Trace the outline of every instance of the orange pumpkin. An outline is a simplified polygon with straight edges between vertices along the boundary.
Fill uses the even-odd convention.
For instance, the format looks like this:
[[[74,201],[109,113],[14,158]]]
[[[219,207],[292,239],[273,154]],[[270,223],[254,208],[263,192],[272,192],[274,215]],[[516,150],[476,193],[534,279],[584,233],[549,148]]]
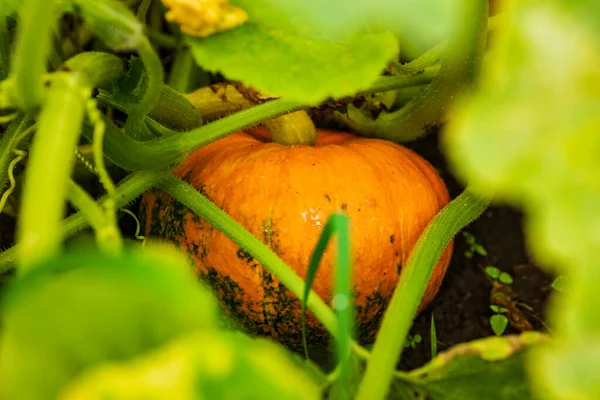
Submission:
[[[348,133],[319,130],[315,146],[286,146],[271,142],[264,128],[233,134],[195,151],[173,174],[188,182],[266,244],[304,279],[310,257],[329,215],[333,212],[344,212],[350,217],[353,272],[355,287],[356,320],[360,342],[367,342],[373,339],[402,269],[419,236],[432,218],[449,200],[447,189],[434,168],[425,160],[411,150],[389,141],[356,137]],[[250,333],[268,335],[291,346],[301,344],[300,301],[261,265],[236,244],[177,201],[163,193],[155,191],[146,194],[142,201],[141,215],[147,236],[160,238],[175,243],[193,258],[198,276],[213,287],[226,311],[242,324]],[[335,254],[329,245],[312,288],[327,302],[331,300]],[[436,266],[419,309],[424,309],[437,293],[450,260],[453,245],[451,241]],[[326,333],[310,312],[307,321],[308,342],[324,339]]]

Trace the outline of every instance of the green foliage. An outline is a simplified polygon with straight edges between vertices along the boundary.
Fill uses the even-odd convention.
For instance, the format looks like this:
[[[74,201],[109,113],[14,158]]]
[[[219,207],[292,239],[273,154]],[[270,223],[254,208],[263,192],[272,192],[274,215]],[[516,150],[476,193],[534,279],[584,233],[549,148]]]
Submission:
[[[451,25],[454,21],[453,1],[444,2],[441,7],[439,2],[427,1],[355,0],[351,2],[338,0],[324,2],[316,0],[273,2],[266,0],[239,0],[232,2],[245,10],[249,16],[249,21],[236,29],[206,38],[188,38],[193,54],[198,64],[207,69],[220,71],[230,79],[240,80],[260,90],[303,103],[315,104],[330,96],[340,97],[350,95],[372,84],[389,62],[398,56],[399,47],[397,36],[424,39],[427,45],[432,45],[447,37]]]
[[[499,270],[497,267],[493,266],[487,266],[485,269],[486,274],[492,279],[504,284],[509,285],[513,283],[513,278],[507,273]]]
[[[506,328],[508,325],[508,319],[506,315],[507,309],[503,307],[500,307],[496,305],[491,305],[490,308],[495,314],[489,318],[489,322],[490,320],[490,325],[495,335],[500,336],[504,333]]]
[[[514,399],[547,398],[547,389],[556,399],[599,398],[600,386],[594,373],[600,368],[600,352],[597,285],[600,275],[596,259],[600,213],[599,158],[600,92],[600,7],[595,1],[525,0],[514,5],[490,45],[487,62],[476,91],[463,96],[450,115],[446,108],[476,78],[483,49],[487,1],[471,2],[406,0],[300,1],[236,0],[251,15],[248,24],[204,39],[186,38],[200,67],[282,97],[203,126],[179,93],[163,89],[164,65],[169,66],[169,55],[161,60],[146,35],[180,45],[171,26],[164,30],[160,6],[150,10],[146,27],[129,9],[139,2],[65,0],[0,0],[1,32],[0,58],[3,79],[10,57],[10,78],[1,82],[0,101],[25,119],[43,121],[27,163],[27,183],[19,218],[19,270],[1,299],[0,396],[14,400],[36,398],[203,398],[318,399],[324,386],[332,386],[331,397],[353,395],[359,382],[358,399],[383,400],[393,382],[390,398],[443,400],[459,398]],[[373,98],[397,109],[376,119],[387,139],[415,138],[448,115],[452,117],[443,142],[457,174],[471,185],[430,223],[410,256],[371,354],[351,341],[351,318],[350,295],[350,256],[346,220],[337,231],[339,247],[335,313],[279,257],[207,199],[167,173],[190,151],[244,127],[335,97],[394,90],[419,85],[397,97],[377,94]],[[335,338],[341,366],[329,378],[271,342],[216,330],[220,323],[216,303],[207,289],[199,286],[185,261],[163,258],[169,251],[127,250],[121,254],[89,249],[48,258],[59,251],[61,240],[89,223],[90,213],[75,214],[58,226],[64,210],[65,184],[70,178],[72,151],[82,129],[88,139],[92,136],[82,123],[92,88],[100,88],[126,116],[108,113],[92,120],[106,129],[103,154],[125,169],[144,169],[152,172],[131,174],[114,192],[115,209],[121,208],[153,184],[167,191],[252,255],[305,303]],[[551,311],[554,342],[536,334],[487,339],[458,346],[436,357],[434,320],[431,327],[433,361],[410,374],[394,371],[405,344],[413,348],[422,338],[407,333],[434,264],[450,239],[487,207],[489,197],[524,206],[528,242],[536,258],[557,271],[569,284],[569,291],[556,293]],[[55,69],[63,58],[62,47],[96,49],[100,42],[114,51],[135,50],[140,55],[112,89],[108,84],[121,69],[121,56],[96,52],[79,53],[96,70],[82,68],[75,56],[59,72],[45,74],[48,63]],[[64,11],[75,13],[85,22],[68,34],[52,27]],[[12,126],[0,142],[0,182],[4,182],[10,144],[15,133]],[[420,76],[378,79],[391,61],[393,73],[413,73],[439,59],[443,62]],[[491,327],[498,336],[507,329],[506,309],[492,305]],[[488,255],[472,234],[464,232],[468,257]],[[485,271],[495,281],[510,286],[513,277],[490,266]],[[411,64],[398,66],[400,49],[409,58],[434,45],[433,50]],[[362,381],[349,382],[361,367],[356,357],[369,361]],[[15,259],[15,248],[2,252],[0,262]],[[189,70],[190,59],[176,70]],[[149,133],[162,136],[145,143]],[[35,256],[45,261],[26,263]],[[13,36],[16,11],[17,35]]]
[[[290,32],[275,26],[264,27],[254,23],[248,23],[231,31],[203,39],[197,38],[188,39],[194,56],[199,65],[207,69],[224,73],[228,79],[243,81],[266,93],[282,96],[300,103],[316,104],[330,96],[340,97],[349,95],[372,84],[391,59],[397,55],[398,44],[394,36],[387,32],[367,34],[341,42],[321,39]],[[253,2],[258,8],[262,2]]]
[[[180,335],[217,326],[218,322],[217,304],[210,291],[199,285],[190,270],[187,263],[164,248],[152,250],[146,246],[147,252],[129,250],[119,257],[87,249],[42,262],[10,283],[2,302],[2,330],[0,340],[0,392],[3,398],[17,399],[53,398],[65,384],[86,370],[102,362],[126,360],[164,344]]]
[[[525,378],[526,356],[531,350],[548,341],[547,337],[532,331],[518,336],[492,337],[458,345],[447,351],[439,354],[436,358],[424,366],[405,375],[397,375],[394,384],[393,392],[389,399],[400,399],[404,400],[417,399],[444,400],[463,399],[508,400],[518,399],[523,400],[534,399],[534,395]]]
[[[266,340],[253,340],[239,333],[226,333],[214,331],[206,331],[185,336],[133,360],[109,363],[98,367],[85,374],[64,390],[59,400],[97,399],[132,400],[143,398],[149,400],[177,399],[184,400],[226,400],[230,399],[267,400],[317,400],[321,398],[321,390],[310,377],[291,361],[282,347]]]
[[[461,233],[465,241],[469,248],[464,252],[465,257],[470,259],[476,254],[482,256],[487,256],[487,251],[484,246],[477,242],[476,237],[471,233],[467,231],[464,231]]]
[[[477,187],[480,193],[494,194],[497,199],[524,207],[526,236],[530,250],[538,261],[569,279],[569,292],[554,297],[549,316],[555,341],[537,352],[530,359],[531,372],[538,385],[549,388],[556,399],[595,398],[600,397],[600,384],[595,376],[600,366],[600,322],[597,311],[600,306],[597,283],[600,279],[600,271],[597,267],[598,227],[600,223],[600,188],[598,184],[600,139],[597,131],[600,124],[600,34],[598,19],[600,3],[591,1],[575,2],[557,0],[544,2],[529,0],[514,3],[486,62],[478,90],[458,103],[455,116],[445,134],[444,140],[449,157],[458,175]]]
[[[407,348],[412,348],[414,349],[418,344],[422,342],[422,338],[420,334],[415,334],[414,336],[409,334],[406,339],[404,343],[404,347]]]

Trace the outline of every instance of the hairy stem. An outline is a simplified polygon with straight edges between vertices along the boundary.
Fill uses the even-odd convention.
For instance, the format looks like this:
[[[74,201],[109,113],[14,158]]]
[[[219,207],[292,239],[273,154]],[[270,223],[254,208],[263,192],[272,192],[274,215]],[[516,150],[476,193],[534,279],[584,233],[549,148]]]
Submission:
[[[18,221],[17,237],[21,245],[20,259],[22,268],[25,269],[39,258],[51,256],[58,252],[60,245],[59,235],[61,219],[65,210],[64,201],[75,156],[74,149],[78,141],[80,129],[85,113],[85,106],[78,80],[70,74],[61,74],[51,84],[38,121],[38,128],[32,143],[23,192],[23,199]]]

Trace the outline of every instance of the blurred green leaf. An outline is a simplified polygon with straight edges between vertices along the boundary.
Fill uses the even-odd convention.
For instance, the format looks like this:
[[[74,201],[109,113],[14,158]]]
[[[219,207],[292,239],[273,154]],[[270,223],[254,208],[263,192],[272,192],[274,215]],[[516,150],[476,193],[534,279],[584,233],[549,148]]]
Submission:
[[[159,346],[183,334],[218,325],[217,303],[209,289],[200,286],[187,263],[164,248],[153,251],[151,246],[146,246],[147,253],[129,250],[119,257],[106,255],[93,250],[68,253],[56,259],[45,261],[10,283],[2,302],[0,349],[0,397],[13,400],[24,399],[53,398],[63,385],[87,369],[102,362],[126,360]]]
[[[399,372],[393,386],[393,391],[388,398],[405,400],[414,399],[443,400],[467,399],[504,400],[524,400],[533,399],[524,367],[525,355],[530,347],[538,345],[547,341],[547,337],[537,332],[528,332],[518,336],[490,337],[458,345],[442,353],[423,367],[406,374]]]
[[[567,279],[565,276],[561,275],[562,276],[559,276],[553,281],[551,285],[553,289],[554,289],[561,292],[566,292],[568,287],[568,284]]]
[[[262,91],[305,103],[315,104],[330,96],[340,97],[354,94],[358,90],[368,87],[381,73],[390,61],[397,58],[399,50],[398,37],[408,38],[412,41],[426,43],[425,49],[446,38],[454,18],[453,5],[455,0],[445,2],[408,0],[400,2],[391,0],[332,0],[325,2],[318,0],[295,0],[280,2],[269,0],[239,0],[231,2],[247,11],[249,21],[235,29],[205,38],[188,38],[194,56],[199,65],[205,69],[222,72],[228,79],[239,80]]]
[[[283,347],[265,340],[253,340],[240,333],[207,331],[186,336],[134,360],[105,364],[85,374],[66,389],[58,400],[104,399],[121,400],[161,400],[166,399],[189,400],[226,400],[230,399],[265,400],[316,400],[321,398],[321,390],[306,374],[289,360]]]
[[[513,283],[513,278],[507,273],[505,272],[501,272],[498,278],[500,282],[504,284],[509,285]]]
[[[500,336],[503,334],[508,324],[508,320],[506,316],[501,314],[497,314],[490,317],[490,324],[493,331],[495,335]],[[502,312],[501,309],[497,309],[497,312]]]
[[[551,345],[532,354],[529,367],[537,387],[549,388],[556,399],[600,399],[600,381],[596,378],[600,365],[599,349],[600,321],[597,311],[600,307],[597,285],[600,279],[597,257],[600,240],[598,229],[600,225],[600,144],[600,68],[600,3],[596,1],[526,0],[512,4],[491,48],[477,92],[457,103],[455,115],[444,136],[447,153],[459,177],[477,187],[479,192],[492,193],[500,200],[524,207],[527,244],[537,262],[569,278],[569,293],[554,293],[548,317],[555,340]]]
[[[486,274],[490,277],[494,279],[498,278],[500,274],[500,270],[496,267],[492,266],[487,266],[485,269]]]

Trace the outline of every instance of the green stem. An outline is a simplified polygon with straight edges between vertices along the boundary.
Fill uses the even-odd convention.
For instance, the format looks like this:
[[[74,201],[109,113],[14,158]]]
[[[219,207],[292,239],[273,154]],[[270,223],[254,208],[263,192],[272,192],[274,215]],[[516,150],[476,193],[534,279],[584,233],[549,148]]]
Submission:
[[[485,49],[486,35],[486,27],[488,19],[488,0],[462,0],[458,9],[460,13],[459,18],[455,18],[456,33],[450,40],[438,75],[422,94],[397,111],[380,115],[375,122],[374,136],[400,142],[412,141],[422,136],[427,132],[425,128],[430,125],[435,125],[441,122],[447,115],[449,106],[453,103],[453,99],[465,91],[470,89],[479,72]]]
[[[32,142],[26,180],[23,189],[23,198],[18,221],[18,240],[21,244],[20,260],[24,269],[29,267],[31,263],[42,257],[48,257],[58,252],[60,245],[59,236],[60,224],[64,211],[64,201],[75,156],[74,149],[78,141],[80,129],[85,113],[85,101],[82,97],[82,90],[77,79],[69,74],[60,74],[52,83],[47,93],[47,97],[40,115],[36,134]]]
[[[274,118],[290,112],[309,107],[286,99],[276,99],[235,113],[183,134],[176,134],[165,129],[165,136],[145,142],[137,141],[125,135],[110,121],[106,120],[106,133],[104,147],[105,153],[110,160],[125,169],[134,170],[150,170],[165,167],[181,159],[191,152],[200,147],[235,132],[260,123],[265,120]],[[421,75],[406,77],[383,77],[377,80],[372,87],[360,93],[365,94],[400,89],[422,83],[425,78]],[[90,130],[84,130],[84,135],[91,140],[92,136]],[[434,69],[428,73],[435,73]]]
[[[118,57],[112,54],[104,52],[91,52],[86,52],[80,53],[66,61],[65,65],[70,71],[78,73],[84,81],[83,83],[90,88],[96,88],[108,90],[112,88],[113,81],[119,76],[124,66],[123,61]]]
[[[410,255],[407,264],[403,270],[396,288],[381,325],[357,396],[357,400],[383,400],[386,396],[403,349],[403,345],[433,270],[442,253],[450,241],[461,229],[479,216],[489,206],[489,200],[480,198],[467,188],[464,192],[445,207],[428,225],[420,237]]]
[[[390,63],[390,69],[392,73],[400,76],[411,75],[417,73],[434,64],[441,59],[448,46],[448,43],[444,41],[428,50],[417,58],[405,64],[394,62]]]
[[[0,192],[1,194],[4,190],[8,181],[8,167],[14,155],[12,151],[12,147],[15,140],[19,134],[29,128],[33,124],[33,120],[28,115],[20,115],[12,121],[8,129],[4,132],[0,138]]]
[[[21,106],[27,110],[33,110],[41,103],[43,88],[42,77],[46,70],[46,58],[50,50],[53,23],[55,16],[54,12],[55,0],[25,0],[21,9],[17,35],[17,45],[12,62],[11,68],[15,78],[15,92],[13,97],[18,101]]]
[[[138,172],[133,174],[124,179],[117,187],[115,193],[115,207],[118,209],[124,207],[147,190],[157,182],[169,173],[169,171],[161,170],[156,171]],[[85,215],[79,212],[70,216],[62,221],[60,226],[59,239],[64,240],[69,238],[80,232],[89,226],[89,222]],[[21,244],[18,244],[0,253],[0,274],[10,270],[21,250]],[[106,200],[107,196],[103,196],[99,201],[101,204]]]
[[[74,182],[70,180],[68,185],[67,196],[70,202],[82,213],[84,217],[89,223],[96,233],[97,241],[100,247],[109,252],[117,252],[121,248],[122,242],[121,233],[113,222],[106,215],[102,209],[87,192]]]
[[[281,281],[286,287],[300,299],[303,295],[305,285],[304,281],[267,246],[249,232],[203,195],[183,181],[171,175],[156,186],[171,195],[210,223],[234,242],[246,250]],[[307,302],[308,307],[330,333],[337,338],[338,334],[337,321],[333,312],[314,291],[310,291]]]
[[[142,0],[142,1],[138,9],[136,16],[139,21],[143,23],[146,21],[146,16],[150,5],[152,1],[153,0]]]
[[[182,45],[177,50],[171,70],[169,74],[168,85],[174,89],[182,93],[186,93],[190,90],[191,84],[190,84],[194,77],[194,72],[197,67],[192,55],[190,49]]]

